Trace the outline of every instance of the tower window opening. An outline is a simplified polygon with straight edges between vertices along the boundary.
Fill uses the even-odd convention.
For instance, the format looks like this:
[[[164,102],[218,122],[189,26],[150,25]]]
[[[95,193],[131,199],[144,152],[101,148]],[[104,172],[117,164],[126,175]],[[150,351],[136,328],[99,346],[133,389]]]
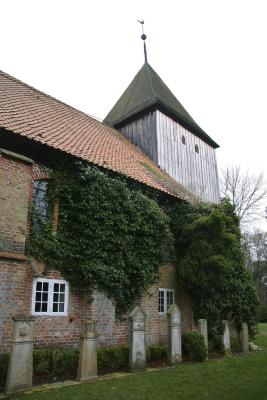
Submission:
[[[182,142],[185,146],[186,143],[186,140],[184,135],[182,135]]]
[[[195,148],[195,152],[198,153],[199,153],[199,147],[196,143]]]

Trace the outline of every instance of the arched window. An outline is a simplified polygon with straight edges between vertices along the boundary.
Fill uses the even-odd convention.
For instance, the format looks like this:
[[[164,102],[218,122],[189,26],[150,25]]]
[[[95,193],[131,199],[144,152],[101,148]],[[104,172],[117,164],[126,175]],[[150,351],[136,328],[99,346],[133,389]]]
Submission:
[[[195,152],[198,153],[199,153],[199,147],[196,143],[195,148]]]
[[[184,135],[182,135],[182,142],[185,146],[186,143],[186,140]]]

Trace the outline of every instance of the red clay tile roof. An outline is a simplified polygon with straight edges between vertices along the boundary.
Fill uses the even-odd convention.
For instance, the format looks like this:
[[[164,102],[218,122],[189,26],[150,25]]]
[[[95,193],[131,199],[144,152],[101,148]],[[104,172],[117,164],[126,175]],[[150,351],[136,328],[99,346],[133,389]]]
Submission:
[[[118,132],[93,118],[31,87],[0,71],[0,127],[40,143],[62,151],[108,169],[122,173],[131,178],[146,184],[156,189],[186,200],[192,199],[192,194],[158,167],[145,155]]]

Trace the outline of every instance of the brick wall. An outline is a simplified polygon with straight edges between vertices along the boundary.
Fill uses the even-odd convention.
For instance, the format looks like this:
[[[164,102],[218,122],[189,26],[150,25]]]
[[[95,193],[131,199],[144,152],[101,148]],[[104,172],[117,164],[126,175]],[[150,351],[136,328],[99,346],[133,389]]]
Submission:
[[[146,315],[146,342],[149,344],[165,344],[167,339],[167,315],[160,315],[158,311],[158,294],[159,288],[167,288],[175,290],[175,301],[181,311],[182,321],[182,332],[191,330],[194,326],[193,317],[192,306],[190,298],[182,284],[176,281],[175,276],[175,266],[170,263],[160,269],[160,278],[158,283],[149,288],[148,292],[141,300],[140,305]],[[122,322],[115,321],[115,305],[105,296],[103,292],[93,291],[94,300],[92,304],[92,317],[96,322],[96,327],[98,334],[99,344],[103,346],[121,344],[125,344],[128,342],[129,328],[129,322],[127,314]]]
[[[0,252],[6,252],[24,254],[25,240],[27,233],[27,223],[30,191],[32,176],[32,162],[10,156],[8,152],[0,152],[0,209]]]

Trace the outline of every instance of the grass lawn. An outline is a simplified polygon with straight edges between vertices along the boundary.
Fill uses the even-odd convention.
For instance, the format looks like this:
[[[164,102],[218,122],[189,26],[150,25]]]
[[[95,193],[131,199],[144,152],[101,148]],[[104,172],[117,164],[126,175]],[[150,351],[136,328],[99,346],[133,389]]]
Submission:
[[[21,397],[19,399],[40,400],[106,400],[165,400],[169,399],[188,400],[263,400],[267,400],[267,324],[259,324],[260,334],[255,343],[262,347],[263,351],[246,355],[225,358],[192,365],[183,365],[173,368],[155,372],[138,374],[107,381],[102,381],[92,384],[85,384],[37,393]]]

